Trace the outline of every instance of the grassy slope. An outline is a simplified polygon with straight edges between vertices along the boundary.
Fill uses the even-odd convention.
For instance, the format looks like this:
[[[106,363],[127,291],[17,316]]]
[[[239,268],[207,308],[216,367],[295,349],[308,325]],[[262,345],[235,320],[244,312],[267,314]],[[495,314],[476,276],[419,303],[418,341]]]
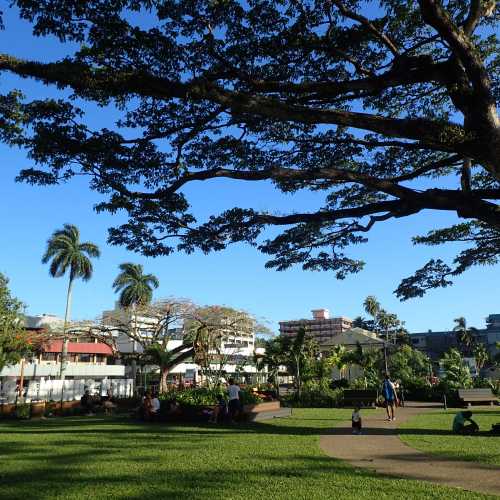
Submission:
[[[318,445],[318,435],[348,417],[348,410],[295,410],[292,418],[238,428],[191,426],[142,425],[107,418],[65,418],[38,422],[0,423],[0,498],[13,499],[135,498],[216,499],[309,499],[323,498],[361,499],[398,498],[404,493],[405,498],[487,498],[483,496],[419,482],[381,478],[370,472],[356,469],[322,454]]]
[[[481,432],[474,436],[461,436],[452,434],[451,429],[453,418],[458,410],[451,410],[420,415],[402,425],[400,429],[400,436],[403,441],[414,448],[454,459],[466,460],[496,465],[500,466],[500,436],[488,435],[488,431],[493,423],[500,423],[500,410],[496,409],[491,410],[482,408],[476,409],[472,408],[473,418],[478,424]]]

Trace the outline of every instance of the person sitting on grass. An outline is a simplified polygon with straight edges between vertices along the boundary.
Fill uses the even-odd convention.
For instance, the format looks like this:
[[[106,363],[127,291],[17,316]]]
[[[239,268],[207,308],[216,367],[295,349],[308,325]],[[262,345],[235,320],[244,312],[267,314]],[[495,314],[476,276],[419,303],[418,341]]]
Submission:
[[[452,429],[455,434],[469,435],[477,433],[479,431],[479,427],[477,423],[472,420],[472,411],[461,411],[456,414],[453,421]],[[464,423],[467,421],[471,423],[468,424]]]
[[[154,393],[151,402],[151,412],[153,417],[158,417],[160,414],[160,410],[161,406],[159,398],[157,393]]]
[[[102,406],[104,410],[105,415],[111,415],[116,407],[116,404],[112,401],[111,397],[107,396],[109,397],[103,398]]]
[[[212,412],[208,421],[210,423],[223,423],[226,417],[227,411],[227,407],[225,399],[223,395],[219,394],[217,397],[217,403],[214,408]]]
[[[81,403],[82,408],[87,416],[93,416],[94,414],[94,406],[93,399],[91,395],[89,390],[85,390],[85,392],[80,401]]]
[[[352,414],[352,433],[355,434],[360,435],[361,433],[362,425],[362,421],[360,413],[360,409],[359,406],[356,406]]]
[[[182,415],[182,410],[180,405],[176,398],[174,397],[169,403],[167,412],[167,416],[170,417],[177,417],[181,415]]]
[[[147,391],[144,396],[143,398],[142,405],[142,416],[145,421],[147,421],[151,420],[153,414],[152,409],[152,400],[151,395],[149,391]]]

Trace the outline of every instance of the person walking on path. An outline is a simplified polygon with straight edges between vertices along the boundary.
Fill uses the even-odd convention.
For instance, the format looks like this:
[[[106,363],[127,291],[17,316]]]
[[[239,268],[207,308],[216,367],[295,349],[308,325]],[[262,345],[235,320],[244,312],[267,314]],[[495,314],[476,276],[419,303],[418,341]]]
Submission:
[[[387,414],[387,421],[395,421],[395,409],[397,398],[395,387],[392,381],[391,381],[388,373],[386,373],[384,379],[382,387],[382,394],[384,398],[385,406]]]

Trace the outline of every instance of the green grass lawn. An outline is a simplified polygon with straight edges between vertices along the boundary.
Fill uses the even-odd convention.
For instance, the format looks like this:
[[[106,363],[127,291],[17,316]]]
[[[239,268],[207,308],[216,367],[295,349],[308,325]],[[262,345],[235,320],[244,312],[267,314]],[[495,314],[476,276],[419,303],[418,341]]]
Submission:
[[[80,499],[95,498],[160,499],[169,498],[182,500],[213,499],[315,499],[338,498],[343,499],[418,498],[489,498],[481,495],[415,481],[383,478],[369,471],[356,469],[321,454],[318,436],[350,416],[349,410],[304,410],[294,410],[293,417],[239,427],[222,427],[203,425],[144,425],[111,418],[71,418],[36,421],[0,423],[0,499]]]
[[[454,415],[460,410],[451,410],[434,413],[422,414],[403,424],[399,430],[401,439],[410,446],[417,449],[449,458],[479,462],[500,466],[500,436],[488,435],[488,431],[493,423],[500,423],[500,409],[472,408],[473,418],[478,424],[480,428],[480,434],[472,436],[465,436],[455,435],[450,431]]]

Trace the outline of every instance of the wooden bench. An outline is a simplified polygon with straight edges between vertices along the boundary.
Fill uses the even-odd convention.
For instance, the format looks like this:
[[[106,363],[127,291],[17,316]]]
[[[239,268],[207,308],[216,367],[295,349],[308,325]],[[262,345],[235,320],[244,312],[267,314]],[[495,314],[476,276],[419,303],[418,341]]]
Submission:
[[[488,403],[492,405],[498,402],[498,398],[492,393],[491,389],[488,388],[484,389],[459,389],[458,392],[459,398],[470,407],[472,403]]]
[[[344,406],[347,404],[351,405],[370,406],[375,406],[378,396],[378,390],[344,390],[343,401]]]

